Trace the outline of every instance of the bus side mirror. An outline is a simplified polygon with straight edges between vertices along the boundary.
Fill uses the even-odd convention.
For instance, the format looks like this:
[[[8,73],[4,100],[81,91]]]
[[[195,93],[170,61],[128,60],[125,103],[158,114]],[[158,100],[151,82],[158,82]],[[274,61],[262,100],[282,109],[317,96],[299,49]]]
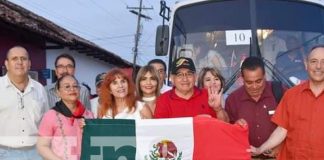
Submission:
[[[156,56],[163,56],[167,55],[168,48],[169,36],[169,26],[167,25],[161,25],[157,27],[156,36],[155,48],[155,52]]]

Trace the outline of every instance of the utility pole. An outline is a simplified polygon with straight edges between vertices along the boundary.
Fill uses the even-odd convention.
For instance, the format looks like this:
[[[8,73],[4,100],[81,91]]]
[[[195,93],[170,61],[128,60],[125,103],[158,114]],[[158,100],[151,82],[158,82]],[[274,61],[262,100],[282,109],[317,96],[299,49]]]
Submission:
[[[135,80],[136,66],[136,61],[138,53],[138,46],[140,38],[141,33],[140,28],[140,24],[141,18],[144,18],[150,20],[152,19],[150,17],[143,14],[142,15],[142,10],[147,9],[153,9],[153,7],[148,8],[144,7],[142,7],[142,0],[140,0],[140,4],[139,7],[128,7],[127,5],[127,9],[130,9],[130,12],[137,15],[137,27],[135,37],[135,45],[133,51],[134,51],[133,60],[133,71],[132,75],[134,80]],[[134,10],[138,10],[138,12],[136,11]]]

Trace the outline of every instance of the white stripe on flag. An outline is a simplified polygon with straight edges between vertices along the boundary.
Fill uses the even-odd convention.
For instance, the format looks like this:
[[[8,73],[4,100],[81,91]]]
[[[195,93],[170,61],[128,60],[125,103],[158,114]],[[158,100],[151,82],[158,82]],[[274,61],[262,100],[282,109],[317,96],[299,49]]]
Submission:
[[[193,118],[173,118],[171,119],[165,119],[143,120],[137,120],[136,123],[136,160],[147,160],[152,159],[149,157],[159,158],[157,157],[172,158],[178,159],[179,156],[181,160],[191,160],[193,155],[194,142],[193,131]]]

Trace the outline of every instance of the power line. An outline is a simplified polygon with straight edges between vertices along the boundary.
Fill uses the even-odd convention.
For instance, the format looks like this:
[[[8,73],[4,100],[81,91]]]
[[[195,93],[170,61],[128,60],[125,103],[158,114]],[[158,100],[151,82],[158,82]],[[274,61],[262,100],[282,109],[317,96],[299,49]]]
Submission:
[[[74,2],[78,4],[80,6],[84,8],[86,8],[86,4],[85,6],[82,0],[74,0]]]
[[[119,0],[119,2],[122,2],[126,7],[127,5],[127,3],[123,0]]]
[[[106,40],[119,38],[130,37],[135,35],[133,34],[127,34],[125,35],[111,36],[107,37],[103,37],[91,39],[89,40]]]
[[[127,46],[127,43],[121,43],[114,41],[110,41],[108,44],[111,45],[112,45],[122,48],[120,49],[125,49],[126,48],[131,50],[132,48],[132,46]],[[99,43],[95,43],[98,44],[100,46],[106,46],[106,44],[107,46],[107,42],[103,42]]]
[[[133,57],[133,79],[135,79],[136,67],[136,60],[138,53],[138,46],[140,38],[141,32],[140,30],[141,26],[140,24],[141,18],[150,19],[152,19],[151,18],[143,14],[142,15],[142,10],[153,9],[153,7],[149,8],[143,7],[142,4],[143,1],[141,0],[140,1],[139,7],[128,7],[127,5],[127,9],[131,9],[130,12],[136,14],[138,16],[137,19],[137,26],[135,38],[134,54]],[[138,12],[136,11],[134,10],[138,10]]]
[[[119,25],[123,25],[124,23],[117,17],[113,14],[109,12],[106,8],[102,7],[102,5],[99,5],[96,1],[92,0],[89,1],[93,3],[92,4],[104,12],[110,16],[115,20],[120,23],[119,24]]]
[[[146,0],[146,1],[149,5],[153,6],[150,2],[150,0]]]
[[[59,14],[53,10],[44,9],[47,7],[38,3],[39,4],[34,3],[34,1],[28,1],[28,2],[24,0],[20,0],[21,2],[25,4],[25,6],[30,6],[44,13],[53,18],[57,19],[57,20],[62,22],[63,21],[66,23],[64,24],[69,24],[70,28],[77,32],[82,34],[87,35],[90,37],[98,37],[94,35],[98,34],[96,33],[91,33],[91,31],[95,30],[92,28],[93,30],[89,30],[85,29],[86,28],[90,28],[92,27],[77,22],[72,19],[69,18],[64,15],[65,16],[63,16]],[[84,29],[80,29],[80,26],[85,26],[83,27]],[[77,26],[79,27],[76,27]]]
[[[99,33],[92,33],[88,32],[91,31],[85,28],[91,28],[88,26],[83,24],[77,23],[72,19],[68,18],[65,16],[61,16],[61,15],[56,13],[55,11],[46,9],[47,8],[42,6],[44,5],[34,3],[33,1],[29,1],[32,3],[27,4],[30,6],[52,17],[53,18],[57,18],[61,21],[65,21],[63,22],[67,25],[63,28],[69,29],[68,28],[72,29],[72,33],[73,31],[80,34],[86,35],[92,38],[88,38],[88,39],[92,39],[97,40],[95,39],[101,40],[99,39],[103,37],[98,37],[97,34]],[[133,47],[122,45],[123,44],[129,44],[129,41],[125,42],[119,42],[111,41],[111,39],[107,38],[106,40],[110,41],[109,43],[122,48],[127,48],[131,49]],[[128,37],[135,35],[133,34],[129,34]],[[21,1],[25,4],[26,1],[22,0],[19,1]],[[127,37],[127,35],[123,35],[123,37]],[[81,28],[80,30],[80,26],[81,26],[85,26]],[[75,27],[78,26],[79,26],[79,27]],[[95,29],[91,30],[92,31]],[[111,37],[113,37],[112,35]],[[122,37],[121,35],[120,37]]]

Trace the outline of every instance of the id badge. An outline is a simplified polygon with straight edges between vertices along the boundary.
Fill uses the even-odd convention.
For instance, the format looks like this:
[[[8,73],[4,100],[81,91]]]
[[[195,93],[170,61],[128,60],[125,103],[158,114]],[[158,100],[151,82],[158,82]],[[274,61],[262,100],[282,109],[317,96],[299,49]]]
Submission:
[[[275,110],[269,110],[268,113],[269,115],[273,115],[275,112]]]

